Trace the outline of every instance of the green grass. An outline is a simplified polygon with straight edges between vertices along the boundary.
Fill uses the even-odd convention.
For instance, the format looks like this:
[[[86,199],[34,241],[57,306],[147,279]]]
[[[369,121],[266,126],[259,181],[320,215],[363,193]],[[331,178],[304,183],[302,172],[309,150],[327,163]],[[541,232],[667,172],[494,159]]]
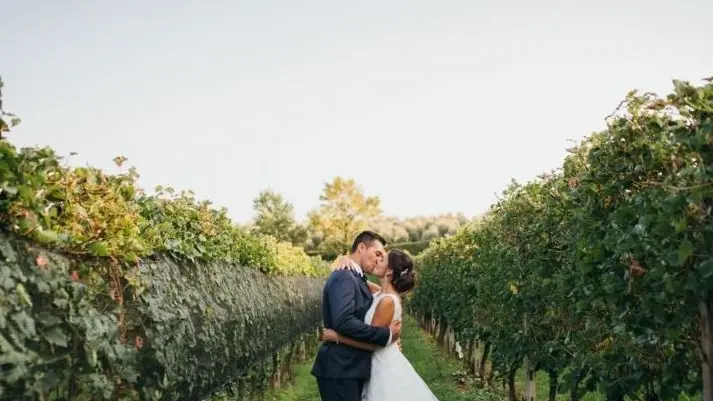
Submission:
[[[537,371],[535,377],[536,399],[545,401],[548,400],[550,379],[547,373],[543,371]],[[525,369],[520,369],[516,375],[516,387],[519,395],[523,395],[526,383]],[[597,392],[588,392],[583,394],[581,398],[582,401],[604,401],[604,396]],[[566,393],[559,393],[556,397],[556,401],[566,401],[570,400],[570,395],[567,391]],[[562,384],[562,377],[560,377],[560,387]]]
[[[294,375],[295,379],[293,383],[286,385],[278,390],[270,390],[264,400],[277,401],[320,401],[320,399],[315,378],[311,375],[310,371],[312,366],[313,360],[309,360],[294,367]]]
[[[502,396],[493,394],[481,389],[475,388],[463,375],[462,363],[444,354],[432,338],[420,329],[413,318],[405,315],[402,330],[402,342],[403,352],[440,401],[461,401],[470,400],[499,401],[503,400]],[[295,382],[278,390],[273,390],[266,396],[266,400],[275,401],[320,401],[315,378],[310,374],[313,358],[295,367]]]
[[[546,371],[537,371],[535,375],[535,390],[536,400],[548,400],[549,396],[549,392],[550,378]],[[520,399],[524,398],[524,393],[526,385],[526,376],[525,369],[520,368],[516,373],[515,384],[517,394]],[[581,401],[604,401],[604,396],[597,392],[587,392],[581,396]],[[502,380],[495,380],[492,384],[493,391],[502,392],[503,396],[507,394],[507,388]],[[570,395],[567,391],[563,393],[558,393],[556,397],[556,401],[570,401]],[[491,361],[486,361],[486,376],[491,369]],[[482,356],[482,348],[478,348],[477,353],[479,360]],[[560,382],[559,385],[562,386],[564,378],[564,374],[559,377]]]

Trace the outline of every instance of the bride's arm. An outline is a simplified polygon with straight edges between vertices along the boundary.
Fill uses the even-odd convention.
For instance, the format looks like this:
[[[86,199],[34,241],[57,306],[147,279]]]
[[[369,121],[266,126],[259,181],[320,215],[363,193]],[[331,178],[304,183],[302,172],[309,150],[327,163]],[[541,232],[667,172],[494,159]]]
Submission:
[[[352,269],[351,260],[347,255],[341,255],[332,263],[331,267],[333,270],[338,269]],[[381,287],[377,284],[370,281],[367,281],[366,283],[369,290],[372,294],[374,294],[381,291]]]
[[[351,259],[346,255],[340,255],[339,257],[332,262],[331,268],[334,270],[335,269],[342,268],[349,268],[351,263]]]
[[[390,323],[393,318],[395,308],[393,300],[389,297],[383,297],[377,306],[372,321],[371,325],[377,327],[389,327]],[[348,337],[343,336],[331,329],[325,329],[322,336],[322,341],[341,343],[357,348],[373,351],[380,349],[382,347],[375,345],[358,341]]]
[[[340,269],[348,269],[353,270],[352,263],[351,259],[345,255],[341,255],[332,263],[331,267],[333,270]],[[369,291],[373,294],[381,291],[381,287],[377,284],[370,281],[366,282]]]

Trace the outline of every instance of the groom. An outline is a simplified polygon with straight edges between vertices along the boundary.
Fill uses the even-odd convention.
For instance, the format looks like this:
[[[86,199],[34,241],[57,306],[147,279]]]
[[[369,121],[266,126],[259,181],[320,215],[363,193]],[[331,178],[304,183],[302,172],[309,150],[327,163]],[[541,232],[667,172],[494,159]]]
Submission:
[[[345,336],[361,341],[381,346],[385,346],[398,339],[401,327],[400,322],[392,323],[389,328],[371,326],[364,323],[364,317],[372,302],[373,298],[367,286],[365,273],[373,273],[374,269],[386,256],[385,246],[386,242],[382,236],[370,231],[364,231],[357,236],[352,245],[350,258],[356,265],[353,270],[347,269],[340,269],[333,271],[325,283],[323,291],[322,310],[324,327],[334,330]],[[364,382],[371,376],[371,352],[334,343],[321,343],[311,374],[316,377],[322,401],[360,401]]]

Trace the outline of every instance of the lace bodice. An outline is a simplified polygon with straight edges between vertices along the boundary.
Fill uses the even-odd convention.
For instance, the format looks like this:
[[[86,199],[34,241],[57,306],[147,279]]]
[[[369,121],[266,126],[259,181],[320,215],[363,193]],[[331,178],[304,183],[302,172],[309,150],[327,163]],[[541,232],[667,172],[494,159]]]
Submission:
[[[364,321],[367,324],[371,324],[374,315],[377,307],[380,301],[386,297],[391,297],[395,305],[394,314],[392,322],[396,321],[400,321],[402,318],[402,311],[401,304],[399,296],[395,294],[385,293],[380,292],[375,294],[372,303],[370,307],[366,313]]]

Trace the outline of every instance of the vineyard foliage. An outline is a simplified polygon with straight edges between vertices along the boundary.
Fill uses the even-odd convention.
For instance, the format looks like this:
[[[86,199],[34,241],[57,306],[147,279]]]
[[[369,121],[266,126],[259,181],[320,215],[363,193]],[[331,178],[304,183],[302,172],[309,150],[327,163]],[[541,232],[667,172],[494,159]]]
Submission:
[[[460,343],[488,343],[492,348],[490,358],[497,374],[506,378],[527,363],[561,380],[557,390],[570,393],[575,401],[586,391],[599,391],[609,399],[674,399],[683,394],[703,394],[705,400],[713,399],[711,362],[713,358],[713,214],[713,84],[696,85],[674,80],[674,92],[665,97],[631,92],[614,115],[609,117],[607,130],[594,134],[569,151],[562,168],[526,184],[513,183],[484,218],[463,228],[453,237],[435,240],[419,258],[420,280],[410,306],[422,317],[436,319],[454,330]]]
[[[231,222],[225,209],[213,208],[210,202],[197,200],[191,192],[159,187],[150,196],[137,186],[138,173],[132,167],[114,175],[92,167],[69,168],[51,148],[16,148],[6,136],[19,121],[0,105],[0,312],[0,399],[131,399],[164,400],[200,399],[247,372],[250,367],[283,349],[319,324],[320,286],[329,270],[321,259],[307,256],[303,249],[269,236],[251,233]],[[122,167],[127,159],[117,156],[115,163]]]
[[[134,269],[123,267],[135,265],[144,257],[165,253],[185,262],[200,262],[219,261],[260,268],[263,272],[285,275],[297,274],[317,277],[326,274],[325,263],[316,258],[307,256],[301,248],[276,241],[273,237],[253,234],[233,223],[227,215],[227,210],[213,208],[209,201],[197,201],[191,191],[177,192],[171,188],[157,187],[154,194],[148,195],[135,185],[139,174],[132,167],[122,174],[110,175],[99,169],[88,167],[71,168],[62,164],[59,156],[50,148],[25,148],[18,151],[6,138],[0,141],[0,225],[7,230],[29,238],[40,244],[80,257],[97,256],[123,263],[116,273],[135,287],[140,285]],[[109,272],[101,269],[77,272],[94,288],[107,282]],[[115,161],[119,166],[126,161],[119,156]]]
[[[81,269],[100,269],[108,267],[106,261],[98,259],[79,260],[49,251],[14,235],[0,233],[0,351],[0,400],[27,400],[68,399],[81,401],[98,400],[202,400],[214,392],[232,388],[239,392],[252,391],[266,384],[268,378],[278,373],[277,366],[270,366],[271,356],[288,355],[294,345],[319,325],[322,280],[303,276],[282,276],[266,275],[258,270],[224,262],[191,263],[160,255],[145,259],[137,269],[146,284],[140,295],[130,286],[120,294],[124,301],[119,304],[115,298],[117,292],[95,294],[76,272]]]
[[[73,168],[62,165],[61,160],[50,148],[26,148],[18,151],[9,141],[3,140],[0,144],[0,189],[3,195],[0,201],[0,214],[3,226],[43,244],[77,255],[108,257],[125,262],[137,262],[140,257],[166,252],[180,259],[190,261],[223,261],[258,267],[266,272],[278,271],[289,274],[291,266],[277,264],[287,256],[278,254],[274,238],[252,234],[236,225],[228,218],[226,209],[214,209],[209,201],[197,201],[191,191],[176,192],[171,188],[157,187],[154,195],[148,195],[136,186],[138,175],[133,167],[123,174],[111,175],[99,169],[88,167]],[[295,274],[321,274],[323,264],[297,257],[294,261]],[[292,256],[298,255],[299,248],[279,247]],[[121,166],[125,159],[118,157],[114,161]]]

